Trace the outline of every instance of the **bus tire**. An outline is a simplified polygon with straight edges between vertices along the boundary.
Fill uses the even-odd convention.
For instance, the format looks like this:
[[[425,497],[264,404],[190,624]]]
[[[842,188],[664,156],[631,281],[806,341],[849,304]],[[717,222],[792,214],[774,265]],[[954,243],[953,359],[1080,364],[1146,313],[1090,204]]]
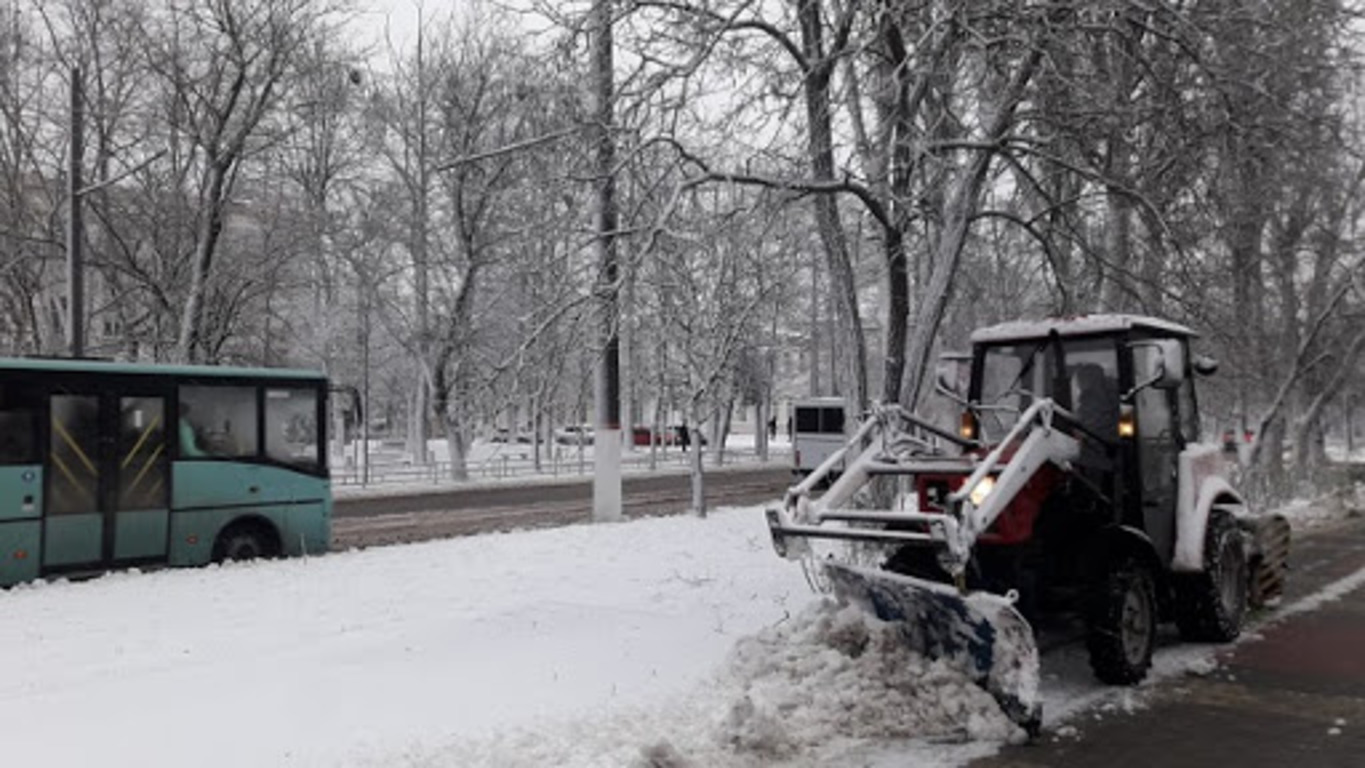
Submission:
[[[221,532],[215,542],[212,558],[214,562],[237,561],[272,558],[280,555],[279,537],[271,527],[260,521],[243,521],[231,524]]]

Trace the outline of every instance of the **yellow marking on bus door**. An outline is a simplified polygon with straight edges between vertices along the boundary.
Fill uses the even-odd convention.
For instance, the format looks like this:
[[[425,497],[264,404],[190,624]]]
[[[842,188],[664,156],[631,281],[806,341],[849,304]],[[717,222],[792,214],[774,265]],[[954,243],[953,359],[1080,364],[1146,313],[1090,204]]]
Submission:
[[[154,464],[164,448],[164,445],[158,445],[151,455],[144,464],[141,470],[130,485],[125,491],[130,494],[140,483]]]
[[[72,487],[79,491],[82,496],[88,500],[93,500],[92,495],[61,458],[54,451],[51,455],[52,461],[67,479]]]
[[[146,429],[142,433],[121,464],[119,469],[125,469],[131,464],[133,459],[142,447],[154,429],[159,425],[161,418],[159,414]],[[157,449],[159,454],[160,448]]]
[[[52,422],[53,426],[67,444],[75,453],[92,475],[98,475],[95,465],[86,455],[79,445],[59,421],[54,418]]]

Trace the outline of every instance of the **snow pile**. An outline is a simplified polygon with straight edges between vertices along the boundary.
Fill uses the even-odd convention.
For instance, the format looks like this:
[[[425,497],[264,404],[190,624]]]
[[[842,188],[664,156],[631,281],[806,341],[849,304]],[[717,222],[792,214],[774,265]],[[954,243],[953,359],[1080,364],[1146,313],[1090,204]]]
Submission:
[[[857,608],[817,599],[790,619],[738,641],[727,663],[690,695],[661,709],[624,711],[599,719],[577,719],[531,730],[505,731],[479,741],[454,743],[430,752],[409,751],[401,764],[423,768],[454,766],[523,767],[552,765],[564,767],[627,766],[634,768],[743,768],[829,765],[873,744],[905,738],[921,742],[911,748],[923,755],[927,747],[923,740],[978,742],[969,748],[945,746],[933,750],[933,761],[942,765],[985,753],[993,745],[1023,739],[1023,732],[1003,715],[993,698],[943,660],[930,661],[907,649],[897,629]],[[395,765],[393,753],[366,764]]]
[[[943,660],[926,660],[906,646],[899,630],[858,608],[822,601],[808,608],[794,620],[738,642],[729,670],[742,685],[742,695],[721,726],[721,738],[738,752],[782,760],[843,738],[894,738],[960,736],[976,740],[1006,741],[1019,731],[1003,714],[992,697]]]

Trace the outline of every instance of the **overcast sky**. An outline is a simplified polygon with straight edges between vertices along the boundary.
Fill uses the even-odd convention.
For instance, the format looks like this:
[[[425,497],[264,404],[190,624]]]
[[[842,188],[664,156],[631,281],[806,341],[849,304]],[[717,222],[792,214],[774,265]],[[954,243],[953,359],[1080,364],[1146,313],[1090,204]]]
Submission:
[[[536,0],[354,0],[354,7],[357,11],[355,26],[366,43],[384,44],[386,32],[395,45],[401,49],[409,45],[416,35],[419,15],[426,20],[442,19],[452,14],[467,10],[477,2],[481,2],[490,7],[494,6],[531,8]],[[538,28],[544,24],[543,20],[538,23],[523,16],[520,23],[526,28]]]
[[[404,47],[415,35],[419,10],[419,0],[355,0],[355,7],[359,10],[355,26],[367,43],[380,43],[384,41],[386,32],[398,47]],[[465,0],[425,0],[425,15],[444,14],[455,4]]]

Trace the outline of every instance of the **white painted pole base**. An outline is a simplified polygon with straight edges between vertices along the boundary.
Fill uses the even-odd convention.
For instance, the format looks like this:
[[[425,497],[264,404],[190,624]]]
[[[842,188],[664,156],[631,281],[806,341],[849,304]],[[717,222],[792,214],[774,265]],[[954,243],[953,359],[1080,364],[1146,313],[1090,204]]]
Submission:
[[[623,520],[621,466],[622,451],[621,430],[600,430],[595,431],[594,443],[593,522],[616,522]]]

